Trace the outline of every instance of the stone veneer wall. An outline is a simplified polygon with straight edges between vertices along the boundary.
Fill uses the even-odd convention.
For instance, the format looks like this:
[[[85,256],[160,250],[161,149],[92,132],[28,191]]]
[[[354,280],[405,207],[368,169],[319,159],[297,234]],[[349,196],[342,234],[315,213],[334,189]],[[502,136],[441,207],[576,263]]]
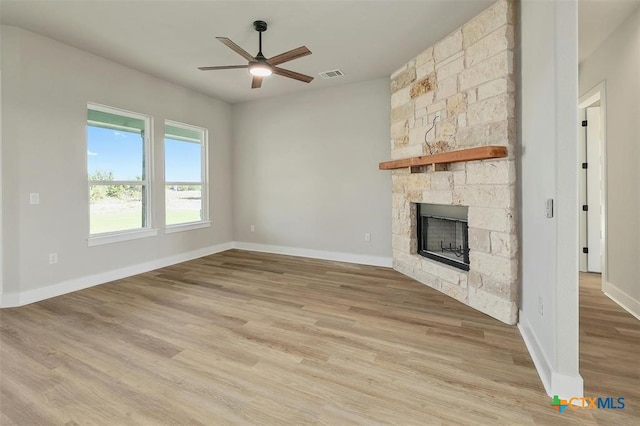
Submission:
[[[514,27],[512,1],[501,0],[402,67],[391,76],[391,127],[392,159],[396,159],[485,145],[502,145],[508,147],[508,158],[457,163],[432,170],[432,166],[415,169],[400,169],[392,171],[393,191],[392,228],[393,238],[393,264],[395,269],[468,305],[509,324],[517,323],[518,297],[518,254],[515,153],[516,149],[515,84],[513,69]],[[425,203],[468,206],[470,268],[468,272],[445,265],[418,255],[415,223],[416,203]],[[437,116],[441,117],[434,129],[428,132]]]

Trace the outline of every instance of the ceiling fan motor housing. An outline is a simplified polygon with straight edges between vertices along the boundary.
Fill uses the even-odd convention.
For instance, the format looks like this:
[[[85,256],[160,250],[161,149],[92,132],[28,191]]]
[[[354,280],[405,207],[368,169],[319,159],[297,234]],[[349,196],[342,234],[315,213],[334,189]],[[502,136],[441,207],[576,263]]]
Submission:
[[[265,21],[259,20],[257,20],[253,22],[254,29],[259,32],[263,32],[267,30],[267,24]]]

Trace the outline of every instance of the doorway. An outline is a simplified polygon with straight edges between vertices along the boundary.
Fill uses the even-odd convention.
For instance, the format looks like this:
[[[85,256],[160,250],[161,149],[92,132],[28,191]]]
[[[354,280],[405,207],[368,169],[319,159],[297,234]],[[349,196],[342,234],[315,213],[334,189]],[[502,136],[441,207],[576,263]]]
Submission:
[[[606,169],[605,155],[606,131],[605,127],[606,117],[605,83],[601,82],[579,100],[579,115],[580,119],[579,142],[579,154],[580,158],[579,171],[579,201],[580,205],[579,234],[580,245],[579,270],[583,272],[601,273],[603,282],[605,281],[606,267],[606,193],[605,189]]]

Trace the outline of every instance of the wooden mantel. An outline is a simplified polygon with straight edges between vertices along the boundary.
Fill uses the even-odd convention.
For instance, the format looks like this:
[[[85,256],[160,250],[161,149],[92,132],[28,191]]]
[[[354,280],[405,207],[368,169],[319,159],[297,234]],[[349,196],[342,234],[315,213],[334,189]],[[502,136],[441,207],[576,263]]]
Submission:
[[[379,163],[379,170],[387,170],[411,167],[449,163],[489,159],[507,157],[507,148],[504,146],[482,146],[430,155],[420,156],[397,160],[388,161]]]

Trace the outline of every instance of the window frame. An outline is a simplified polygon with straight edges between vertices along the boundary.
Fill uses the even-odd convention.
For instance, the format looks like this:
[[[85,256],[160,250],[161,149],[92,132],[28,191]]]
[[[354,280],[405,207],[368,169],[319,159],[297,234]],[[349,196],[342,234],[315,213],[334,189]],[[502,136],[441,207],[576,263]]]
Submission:
[[[153,193],[154,189],[153,168],[153,118],[147,115],[114,107],[88,102],[87,107],[87,115],[90,110],[141,120],[144,122],[144,134],[143,138],[144,154],[143,160],[144,168],[144,178],[139,181],[118,180],[108,181],[95,181],[89,179],[88,151],[89,147],[88,129],[86,138],[85,161],[87,185],[87,195],[92,185],[122,185],[139,186],[147,189],[142,191],[144,198],[142,202],[145,221],[145,226],[139,228],[91,234],[91,219],[90,198],[88,202],[88,245],[93,246],[118,242],[158,235],[158,229],[153,227]],[[86,122],[87,129],[91,125],[87,117]],[[123,132],[132,130],[123,128]]]
[[[163,127],[164,173],[164,192],[166,195],[166,187],[172,185],[179,186],[200,185],[201,189],[201,219],[197,221],[187,222],[169,225],[166,223],[167,215],[167,204],[165,195],[164,210],[165,233],[172,233],[198,229],[211,226],[209,211],[209,181],[208,166],[209,132],[207,128],[167,119],[165,119]],[[199,132],[201,136],[200,147],[200,163],[201,171],[200,182],[193,182],[171,181],[167,181],[166,142],[167,136],[166,125],[186,130]]]

